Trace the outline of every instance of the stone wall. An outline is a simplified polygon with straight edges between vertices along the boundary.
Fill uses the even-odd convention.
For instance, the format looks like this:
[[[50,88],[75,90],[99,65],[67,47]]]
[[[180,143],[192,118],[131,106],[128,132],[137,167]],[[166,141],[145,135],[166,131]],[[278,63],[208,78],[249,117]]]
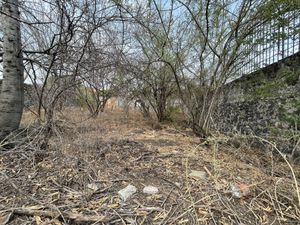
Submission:
[[[220,106],[217,115],[217,120],[218,128],[224,132],[239,132],[243,134],[251,134],[267,136],[271,136],[290,137],[296,133],[299,134],[300,126],[300,53],[296,54],[249,75],[244,76],[226,85],[224,88]]]

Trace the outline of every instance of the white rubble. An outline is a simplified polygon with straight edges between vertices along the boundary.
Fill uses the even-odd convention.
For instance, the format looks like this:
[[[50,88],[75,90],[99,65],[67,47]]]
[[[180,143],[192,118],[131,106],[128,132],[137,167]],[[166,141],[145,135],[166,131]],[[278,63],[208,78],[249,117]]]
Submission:
[[[157,187],[153,186],[145,186],[143,190],[143,193],[148,194],[157,194],[159,191]]]
[[[118,193],[121,200],[125,202],[128,199],[134,194],[136,193],[137,189],[135,186],[129,184],[128,186],[123,189],[121,189]]]
[[[195,179],[199,179],[204,180],[206,179],[206,172],[203,171],[191,170],[191,174],[190,172],[189,177],[191,177]]]

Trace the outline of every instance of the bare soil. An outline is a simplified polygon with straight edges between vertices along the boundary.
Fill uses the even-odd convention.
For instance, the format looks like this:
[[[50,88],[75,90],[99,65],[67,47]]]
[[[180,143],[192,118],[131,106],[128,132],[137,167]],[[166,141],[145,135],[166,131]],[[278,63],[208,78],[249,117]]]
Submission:
[[[26,224],[144,224],[293,224],[300,224],[300,207],[295,184],[300,178],[300,167],[292,164],[295,178],[286,162],[270,151],[257,150],[242,142],[238,148],[231,144],[227,137],[217,135],[204,141],[193,135],[189,129],[177,129],[171,125],[162,125],[162,129],[153,129],[153,123],[144,120],[138,113],[133,112],[126,114],[120,111],[107,111],[95,119],[88,119],[86,114],[76,109],[70,110],[61,115],[55,134],[50,140],[47,150],[35,148],[39,144],[25,143],[14,149],[0,152],[0,223],[13,225]],[[134,185],[138,190],[128,201],[122,202],[117,193],[129,184]],[[151,195],[143,194],[142,189],[148,185],[156,186],[159,190],[158,194]],[[189,176],[192,170],[205,172],[205,178],[197,178]],[[32,117],[28,111],[24,117],[22,124],[26,125],[32,122]],[[234,196],[232,187],[237,187],[241,197]]]

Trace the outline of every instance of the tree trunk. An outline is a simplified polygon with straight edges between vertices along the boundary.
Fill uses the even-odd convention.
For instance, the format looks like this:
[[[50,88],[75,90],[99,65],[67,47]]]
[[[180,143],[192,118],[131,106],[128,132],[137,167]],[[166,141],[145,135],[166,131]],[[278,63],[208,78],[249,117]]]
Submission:
[[[19,128],[21,118],[23,109],[24,95],[24,80],[23,75],[24,69],[21,48],[20,18],[20,14],[18,10],[19,0],[7,0],[2,2],[1,19],[3,34],[3,79],[0,97],[0,138],[4,137],[11,132]]]

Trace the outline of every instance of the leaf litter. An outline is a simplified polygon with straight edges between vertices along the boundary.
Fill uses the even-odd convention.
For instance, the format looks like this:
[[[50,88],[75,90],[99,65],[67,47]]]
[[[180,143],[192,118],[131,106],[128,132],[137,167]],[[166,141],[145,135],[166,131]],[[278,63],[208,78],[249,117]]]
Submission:
[[[5,224],[142,224],[286,224],[297,224],[300,220],[300,212],[293,180],[285,163],[261,151],[254,149],[241,148],[237,149],[216,137],[210,139],[208,144],[190,134],[190,130],[179,130],[165,124],[161,130],[154,130],[144,120],[134,113],[124,116],[122,112],[109,112],[96,119],[83,122],[69,121],[69,131],[52,137],[49,143],[49,149],[45,152],[24,146],[17,150],[9,152],[0,152],[0,223]],[[136,186],[136,192],[124,202],[120,199],[118,192],[130,184]],[[147,186],[157,187],[159,193],[145,194],[142,189]],[[295,166],[294,171],[299,180],[300,172],[299,167]],[[72,118],[80,119],[79,112],[67,112],[75,114]]]

